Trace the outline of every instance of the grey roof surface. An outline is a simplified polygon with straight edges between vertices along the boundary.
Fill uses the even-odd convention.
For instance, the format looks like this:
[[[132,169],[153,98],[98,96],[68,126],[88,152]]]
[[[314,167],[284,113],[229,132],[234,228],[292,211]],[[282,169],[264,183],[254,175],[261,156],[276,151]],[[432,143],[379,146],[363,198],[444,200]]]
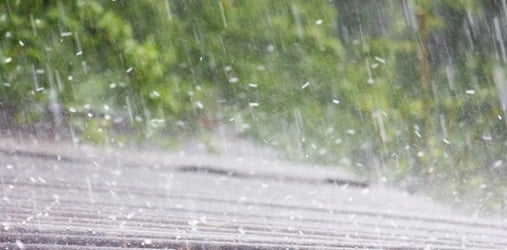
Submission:
[[[133,150],[118,150],[60,144],[24,143],[0,138],[0,249],[100,249],[137,248],[196,249],[235,248],[364,249],[507,249],[507,223],[499,220],[470,218],[459,214],[426,198],[412,196],[399,191],[374,185],[335,169],[287,164],[267,160],[240,158],[223,158],[201,154],[183,154],[160,152],[140,152]]]

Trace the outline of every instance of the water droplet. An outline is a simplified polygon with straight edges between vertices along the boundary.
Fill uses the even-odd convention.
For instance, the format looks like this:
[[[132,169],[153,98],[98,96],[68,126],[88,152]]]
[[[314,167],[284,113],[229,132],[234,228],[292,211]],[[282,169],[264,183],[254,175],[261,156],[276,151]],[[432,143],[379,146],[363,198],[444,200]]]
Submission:
[[[379,62],[383,64],[385,64],[386,61],[383,59],[375,56],[374,59]]]
[[[160,97],[160,93],[156,91],[152,91],[150,94],[150,98],[155,99],[155,98],[159,98]]]
[[[498,160],[494,162],[493,167],[496,168],[501,167],[503,165],[503,161],[502,160]]]
[[[310,84],[310,82],[307,82],[303,85],[302,85],[301,89],[303,89],[307,88]]]
[[[136,213],[132,212],[128,214],[127,213],[126,219],[130,220],[131,219],[136,215],[134,214]]]
[[[25,245],[24,244],[21,240],[17,239],[16,242],[16,246],[20,249],[25,249]]]
[[[239,82],[239,78],[237,77],[232,77],[228,79],[229,83],[235,83]]]

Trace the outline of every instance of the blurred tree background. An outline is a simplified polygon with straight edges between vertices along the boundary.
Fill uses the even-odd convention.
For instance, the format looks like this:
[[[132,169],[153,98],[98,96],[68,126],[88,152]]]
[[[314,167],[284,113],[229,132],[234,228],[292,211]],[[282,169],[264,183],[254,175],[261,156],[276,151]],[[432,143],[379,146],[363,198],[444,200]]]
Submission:
[[[3,136],[21,133],[55,138],[115,145],[130,143],[153,143],[171,147],[188,137],[210,132],[216,123],[230,123],[236,132],[285,152],[288,159],[343,167],[374,180],[398,185],[410,191],[431,193],[442,200],[483,213],[504,212],[507,193],[507,134],[505,121],[507,96],[506,64],[507,7],[502,0],[438,0],[403,0],[257,1],[235,0],[57,1],[3,0],[0,6],[0,126]]]

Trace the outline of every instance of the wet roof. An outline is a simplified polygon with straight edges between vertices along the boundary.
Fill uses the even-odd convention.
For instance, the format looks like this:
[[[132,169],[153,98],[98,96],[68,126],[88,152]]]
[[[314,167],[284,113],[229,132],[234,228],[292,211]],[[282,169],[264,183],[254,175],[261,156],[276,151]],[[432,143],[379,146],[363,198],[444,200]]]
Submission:
[[[427,198],[415,196],[389,188],[369,184],[363,180],[335,169],[305,166],[257,159],[235,158],[223,158],[215,156],[81,147],[63,144],[23,143],[0,139],[1,198],[0,203],[0,246],[8,248],[73,249],[160,248],[187,248],[191,249],[214,248],[265,248],[414,249],[507,249],[507,223],[498,220],[474,218],[459,214]]]

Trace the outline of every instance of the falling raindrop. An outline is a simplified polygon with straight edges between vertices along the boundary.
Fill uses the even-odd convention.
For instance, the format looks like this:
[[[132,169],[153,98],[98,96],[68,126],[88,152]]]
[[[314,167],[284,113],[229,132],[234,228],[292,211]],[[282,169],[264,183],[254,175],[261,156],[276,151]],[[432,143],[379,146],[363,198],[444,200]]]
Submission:
[[[310,84],[310,82],[305,82],[301,87],[301,89],[303,89],[307,88]]]

